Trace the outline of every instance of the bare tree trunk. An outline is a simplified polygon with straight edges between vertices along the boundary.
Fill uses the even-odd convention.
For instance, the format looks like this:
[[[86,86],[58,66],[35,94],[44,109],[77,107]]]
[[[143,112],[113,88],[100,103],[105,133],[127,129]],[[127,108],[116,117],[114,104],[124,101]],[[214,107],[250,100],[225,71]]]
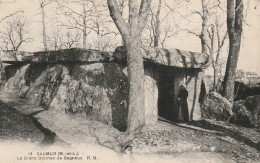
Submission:
[[[210,41],[211,45],[209,48],[210,52],[210,54],[212,57],[212,64],[214,72],[213,89],[213,91],[218,91],[217,88],[219,76],[220,68],[219,59],[221,50],[224,44],[227,37],[227,33],[226,31],[223,37],[220,36],[221,29],[221,25],[219,23],[218,19],[215,20],[215,25],[211,25],[211,32],[208,30],[209,37],[211,42]],[[215,46],[215,34],[216,32],[217,40],[217,50],[215,59],[214,60]]]
[[[119,5],[119,11],[122,16],[123,14],[125,2],[125,0],[123,0],[119,1],[121,0],[118,1]],[[123,37],[121,41],[123,42],[121,42],[122,46],[124,46],[124,42]]]
[[[133,38],[135,39],[128,38],[130,39],[125,41],[125,45],[127,54],[127,65],[128,75],[130,83],[129,94],[129,103],[128,110],[129,108],[128,117],[128,131],[133,131],[143,126],[144,126],[145,122],[144,107],[144,74],[143,59],[141,53],[140,44],[141,46],[141,38]],[[132,37],[134,36],[129,36]]]
[[[46,32],[46,28],[45,24],[46,26],[45,19],[45,12],[44,7],[42,2],[41,4],[42,18],[42,25],[43,31],[42,35],[43,39],[44,51],[47,51],[48,50],[47,45]]]
[[[207,7],[207,3],[206,0],[201,0],[202,6],[202,28],[200,36],[201,43],[202,49],[202,53],[207,53],[207,33],[208,23],[209,15]]]
[[[228,0],[227,3],[227,26],[229,38],[229,53],[226,68],[224,82],[224,97],[225,97],[232,103],[233,103],[234,97],[234,87],[236,72],[238,59],[239,55],[241,39],[242,30],[243,14],[243,0]]]
[[[213,79],[214,77],[213,82],[213,91],[217,92],[215,91],[217,91],[216,86],[217,88],[217,79],[218,81],[217,72],[218,74],[217,69],[214,65],[213,69],[214,73],[214,75]]]
[[[124,20],[119,8],[116,0],[107,0],[108,5],[111,17],[115,23],[121,34],[123,38],[126,50],[127,58],[128,75],[130,87],[129,89],[128,114],[128,121],[127,132],[132,133],[138,132],[145,125],[144,100],[144,73],[143,60],[140,47],[141,43],[141,35],[147,20],[148,13],[150,9],[151,0],[141,0],[141,4],[139,7],[135,0],[129,0],[129,21],[127,24]]]
[[[201,49],[202,53],[207,53],[207,36],[206,38],[207,33],[208,23],[209,15],[206,3],[206,0],[201,0],[202,6],[202,24],[201,35],[200,33],[199,37],[201,41],[202,51]],[[202,79],[205,85],[206,92],[207,94],[209,90],[206,77],[205,72],[203,69],[202,74]]]
[[[160,38],[160,16],[161,8],[162,0],[159,0],[159,2],[157,10],[155,17],[154,32],[154,46],[157,47],[158,47]]]
[[[219,65],[220,67],[219,62],[220,50],[224,43],[225,38],[223,38],[223,42],[221,47],[218,46],[218,48],[216,56],[213,67],[214,74],[213,89],[214,91],[218,91],[217,88],[219,77],[219,72],[220,74],[219,69]]]
[[[159,43],[159,39],[160,35],[159,33],[155,33],[154,36],[154,47],[158,47]]]
[[[84,13],[83,11],[83,45],[82,45],[84,50],[85,48],[86,50],[86,41],[87,37],[87,33],[86,29],[87,31],[86,18],[86,14],[85,3],[83,6]]]
[[[86,49],[86,38],[87,36],[86,32],[86,28],[84,26],[83,31],[83,49]]]

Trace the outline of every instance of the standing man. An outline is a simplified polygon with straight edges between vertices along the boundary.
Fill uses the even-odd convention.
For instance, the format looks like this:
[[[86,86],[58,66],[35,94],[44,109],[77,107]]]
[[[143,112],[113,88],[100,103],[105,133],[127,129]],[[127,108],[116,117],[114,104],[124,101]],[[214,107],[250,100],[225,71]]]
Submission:
[[[182,84],[180,88],[180,91],[178,97],[178,119],[181,121],[188,122],[189,120],[189,116],[188,105],[187,100],[188,96],[188,92],[184,84]]]

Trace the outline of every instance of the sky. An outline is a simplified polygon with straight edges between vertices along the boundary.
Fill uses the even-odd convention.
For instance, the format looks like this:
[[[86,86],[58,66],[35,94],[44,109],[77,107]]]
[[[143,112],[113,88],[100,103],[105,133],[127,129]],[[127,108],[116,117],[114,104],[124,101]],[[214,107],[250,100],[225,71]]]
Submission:
[[[258,0],[251,0],[249,8],[246,19],[248,25],[244,25],[243,30],[243,37],[240,52],[238,65],[238,69],[242,69],[245,71],[252,71],[258,73],[260,76],[260,5]],[[39,51],[43,49],[41,34],[41,29],[42,31],[40,20],[39,7],[38,0],[16,0],[14,4],[8,4],[0,6],[0,19],[5,16],[11,13],[20,9],[24,10],[24,14],[27,18],[30,23],[29,28],[30,33],[33,37],[33,41],[22,46],[20,50],[29,51]],[[192,35],[182,34],[183,35],[178,35],[178,37],[167,40],[165,48],[176,48],[189,51],[200,52],[201,50],[201,46],[199,38]],[[192,7],[200,9],[200,0],[193,0]],[[227,48],[223,53],[223,58],[227,58]],[[8,0],[0,0],[0,2],[5,2]],[[54,14],[49,11],[48,10],[49,14]],[[172,0],[165,0],[170,1]]]

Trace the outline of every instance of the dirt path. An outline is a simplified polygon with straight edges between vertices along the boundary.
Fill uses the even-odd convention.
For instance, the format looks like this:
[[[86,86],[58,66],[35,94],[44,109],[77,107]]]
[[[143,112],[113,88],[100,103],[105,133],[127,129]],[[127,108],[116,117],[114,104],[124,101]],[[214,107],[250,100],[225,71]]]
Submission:
[[[72,149],[84,148],[84,151],[94,152],[99,157],[99,161],[104,160],[115,159],[119,162],[139,162],[169,162],[259,162],[259,132],[253,129],[248,129],[212,121],[204,121],[188,124],[178,124],[160,121],[155,125],[145,127],[142,133],[139,135],[128,145],[124,155],[119,153],[119,143],[118,138],[123,134],[110,126],[99,122],[86,120],[85,118],[67,114],[62,111],[56,110],[45,110],[38,106],[28,104],[25,99],[18,98],[12,95],[0,94],[0,99],[14,108],[22,114],[30,116],[36,120],[34,123],[36,127],[31,129],[43,134],[46,130],[56,135],[55,137],[49,138],[45,136],[41,137],[44,141],[54,139],[51,146],[48,146],[50,149],[56,145],[62,144]]]

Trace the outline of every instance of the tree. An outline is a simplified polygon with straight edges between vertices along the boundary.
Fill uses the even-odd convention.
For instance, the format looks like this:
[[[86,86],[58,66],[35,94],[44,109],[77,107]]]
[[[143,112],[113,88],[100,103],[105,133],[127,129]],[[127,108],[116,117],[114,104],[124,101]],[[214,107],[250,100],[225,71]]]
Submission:
[[[218,90],[216,89],[218,84],[217,82],[219,81],[219,76],[221,75],[222,63],[220,60],[220,54],[223,47],[226,39],[227,39],[227,31],[224,30],[224,35],[221,35],[221,34],[223,30],[224,23],[220,23],[220,22],[217,15],[214,24],[211,24],[211,28],[207,30],[209,39],[209,43],[207,46],[212,60],[212,64],[214,72],[213,78],[214,76],[213,83],[213,90],[216,91]],[[217,40],[217,46],[215,50],[215,43]]]
[[[226,38],[226,34],[223,35],[221,31],[223,31],[222,27],[223,25],[218,19],[218,15],[222,14],[223,10],[221,6],[223,4],[219,1],[205,0],[201,0],[201,11],[192,9],[189,13],[190,14],[182,16],[184,20],[188,20],[188,25],[185,26],[190,26],[194,27],[194,25],[189,25],[192,24],[192,19],[197,18],[194,16],[199,16],[200,20],[201,19],[200,29],[198,32],[197,28],[191,29],[181,29],[185,31],[186,31],[190,34],[192,34],[196,36],[200,39],[201,45],[201,53],[205,53],[210,55],[212,59],[212,64],[214,71],[214,84],[213,88],[215,91],[218,79],[218,74],[220,73],[221,65],[219,61],[220,55],[221,50],[227,37]],[[204,72],[202,73],[204,82],[205,83],[207,82],[205,76]],[[189,3],[192,3],[192,1],[187,1],[188,3],[187,5],[191,5]],[[217,43],[217,49],[216,51],[215,47]],[[217,38],[217,42],[216,44],[216,40]]]
[[[126,51],[127,59],[127,66],[129,82],[130,83],[128,105],[128,119],[127,132],[133,132],[137,131],[142,128],[145,124],[144,107],[144,73],[143,60],[141,50],[141,35],[144,28],[146,24],[148,15],[150,10],[151,0],[141,0],[140,6],[135,0],[129,0],[129,18],[128,23],[125,21],[121,12],[117,0],[107,0],[108,7],[112,18],[122,36],[124,43]]]
[[[176,26],[177,26],[174,15],[176,7],[170,8],[168,4],[165,1],[163,4],[163,0],[159,0],[158,3],[153,4],[151,7],[150,13],[148,18],[148,22],[143,33],[144,33],[142,39],[143,43],[147,44],[150,46],[159,47],[160,45],[163,49],[166,40],[176,35],[177,33]],[[174,21],[171,20],[173,19]]]
[[[65,29],[60,26],[57,26],[55,30],[55,27],[52,28],[53,30],[49,37],[46,37],[49,39],[47,39],[49,47],[54,50],[59,50],[64,49],[75,48],[79,47],[80,35],[80,33],[78,31],[74,30],[73,31],[69,30],[63,30]]]
[[[23,17],[15,17],[11,20],[6,22],[6,26],[5,30],[1,32],[1,48],[4,50],[10,50],[17,51],[23,43],[25,43],[31,40],[32,39],[27,36],[28,32],[26,28],[26,22]]]
[[[39,0],[41,10],[42,20],[42,34],[44,49],[46,51],[48,50],[47,45],[47,40],[46,29],[45,14],[45,7],[51,3],[51,1],[47,0]]]
[[[116,33],[115,31],[111,30],[112,21],[109,15],[109,13],[107,9],[107,6],[103,1],[91,0],[90,1],[92,4],[93,11],[89,17],[90,22],[90,26],[89,27],[95,35],[96,37],[96,39],[94,39],[93,44],[95,49],[104,51],[107,50],[112,47],[113,43],[113,42],[109,36],[113,35],[111,34],[117,35],[118,33],[119,32]],[[120,2],[123,3],[124,3],[124,1]],[[120,10],[122,10],[121,7]],[[121,3],[120,6],[122,5]]]
[[[15,13],[10,14],[6,16],[0,20],[0,24],[5,20],[13,16],[14,16],[19,13],[23,13],[23,11],[19,10],[20,11],[16,11]]]
[[[92,12],[92,7],[88,6],[92,4],[90,0],[82,0],[68,1],[63,4],[56,0],[56,2],[58,5],[60,10],[65,17],[69,18],[69,22],[67,23],[60,21],[59,22],[61,25],[73,30],[73,29],[77,29],[81,31],[82,33],[82,40],[83,38],[82,46],[83,48],[87,48],[87,37],[90,33],[91,31],[90,24],[89,26],[90,19],[89,18]],[[81,11],[77,11],[68,5],[72,3],[75,7],[76,6],[78,5],[81,9]]]
[[[16,15],[20,13],[21,13],[25,12],[23,10],[19,10],[15,12],[7,15],[0,19],[0,24],[6,20],[6,19],[11,18]],[[1,2],[0,0],[0,10],[4,4],[9,3],[15,3],[15,1],[12,2],[12,1]]]
[[[227,3],[227,27],[229,39],[229,51],[224,80],[224,97],[225,97],[232,103],[233,103],[234,97],[234,85],[235,81],[237,64],[239,55],[241,40],[242,31],[243,19],[243,0],[228,0]]]
[[[217,8],[221,8],[220,5],[220,1],[202,0],[201,1],[201,11],[194,11],[193,10],[192,15],[195,14],[199,15],[202,21],[201,25],[201,29],[199,35],[198,33],[191,30],[187,30],[189,34],[190,33],[193,34],[198,37],[200,38],[201,44],[201,52],[204,53],[208,53],[208,46],[212,43],[209,43],[208,38],[208,30],[211,25],[210,22],[210,18],[216,14],[217,14],[216,11]]]
[[[153,40],[155,48],[156,46],[157,48],[159,44],[160,34],[160,22],[161,24],[160,20],[160,16],[162,3],[162,0],[159,0],[159,2],[157,10],[155,16],[152,11],[151,9],[152,19],[151,24],[153,28],[153,34],[154,38]]]

